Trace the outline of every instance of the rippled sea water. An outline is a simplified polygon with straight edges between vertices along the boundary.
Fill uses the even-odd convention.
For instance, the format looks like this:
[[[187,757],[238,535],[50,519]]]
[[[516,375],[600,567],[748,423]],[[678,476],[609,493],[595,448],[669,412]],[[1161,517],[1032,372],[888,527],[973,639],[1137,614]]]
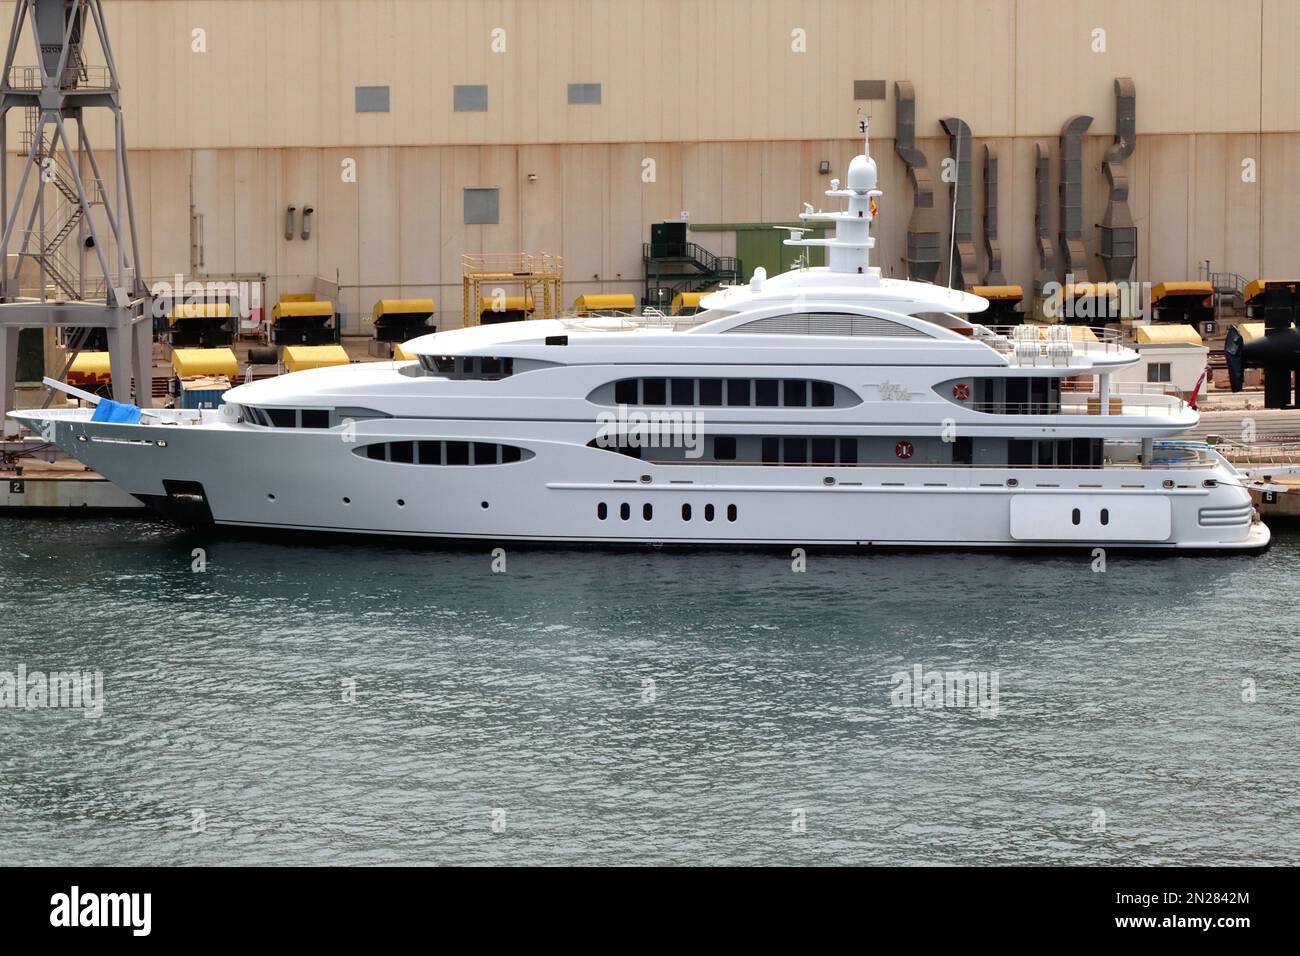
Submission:
[[[69,709],[0,709],[0,864],[774,863],[1083,864],[1293,863],[1300,849],[1299,534],[1283,530],[1263,557],[1140,558],[1111,555],[1105,573],[1093,573],[1088,555],[811,555],[802,574],[781,554],[512,550],[503,573],[492,573],[490,554],[359,544],[303,545],[205,537],[146,520],[0,518],[0,671],[102,670],[105,701],[99,720]],[[922,669],[997,672],[998,712],[891,706],[894,673]],[[193,548],[206,548],[207,571],[192,572]],[[1255,681],[1256,701],[1243,702],[1243,681]]]

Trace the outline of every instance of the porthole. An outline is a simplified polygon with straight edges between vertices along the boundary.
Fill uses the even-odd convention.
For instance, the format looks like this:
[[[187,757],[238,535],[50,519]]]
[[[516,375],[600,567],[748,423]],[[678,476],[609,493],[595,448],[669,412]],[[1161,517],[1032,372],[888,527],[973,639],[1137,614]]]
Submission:
[[[600,502],[597,507],[597,515],[598,519],[603,521],[607,519],[608,515],[608,508],[605,502]]]
[[[267,498],[270,501],[274,501],[276,500],[276,496],[272,493],[268,493]]]
[[[643,520],[648,521],[652,520],[653,516],[653,506],[649,503],[645,503],[642,510]]]
[[[489,508],[489,501],[481,501],[480,507],[485,510]]]
[[[396,503],[398,507],[404,507],[406,503],[404,499],[397,499]]]
[[[1077,526],[1081,524],[1081,513],[1080,509],[1076,508],[1072,510],[1071,519],[1073,525]]]
[[[1100,523],[1104,526],[1109,525],[1109,510],[1104,508],[1100,512]]]
[[[346,496],[342,498],[343,504],[347,505],[351,505],[351,498]]]
[[[685,521],[691,521],[692,509],[690,503],[684,503],[681,509],[682,519]]]
[[[730,522],[734,522],[737,520],[738,514],[737,506],[734,504],[729,504],[727,508],[727,520]]]
[[[620,505],[620,518],[625,521],[630,520],[630,506],[627,502]]]
[[[713,504],[707,504],[705,507],[704,516],[706,521],[711,522],[714,520],[715,514],[715,509]]]

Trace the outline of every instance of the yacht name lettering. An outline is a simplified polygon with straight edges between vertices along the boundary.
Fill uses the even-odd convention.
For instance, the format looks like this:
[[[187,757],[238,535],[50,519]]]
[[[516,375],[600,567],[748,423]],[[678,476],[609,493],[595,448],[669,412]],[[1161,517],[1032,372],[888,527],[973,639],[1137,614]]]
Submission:
[[[881,401],[910,401],[912,396],[906,386],[902,384],[885,381],[880,383],[877,387]]]

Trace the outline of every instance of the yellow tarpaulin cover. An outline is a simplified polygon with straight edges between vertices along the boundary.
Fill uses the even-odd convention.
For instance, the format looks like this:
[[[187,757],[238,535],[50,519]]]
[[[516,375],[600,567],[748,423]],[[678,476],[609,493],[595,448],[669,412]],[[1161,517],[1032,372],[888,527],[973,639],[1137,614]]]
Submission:
[[[308,346],[297,345],[283,347],[283,362],[287,371],[293,372],[316,368],[337,366],[349,364],[349,358],[344,348],[340,345]]]
[[[1244,301],[1249,301],[1266,291],[1270,289],[1291,286],[1300,286],[1300,280],[1292,279],[1261,279],[1252,280],[1245,288],[1243,295]]]
[[[997,285],[995,286],[973,286],[970,291],[974,294],[989,300],[1004,301],[1010,300],[1021,301],[1024,297],[1023,288],[1018,285]]]
[[[79,352],[69,370],[67,378],[69,384],[105,384],[111,381],[110,357],[108,352]]]
[[[671,311],[674,315],[680,314],[683,309],[688,308],[699,308],[701,299],[709,293],[703,292],[681,292],[675,295],[671,305]]]
[[[500,311],[534,311],[534,304],[531,296],[509,296],[501,300]],[[492,296],[481,296],[481,313],[489,313],[497,310],[493,308],[494,300]]]
[[[1201,337],[1194,327],[1187,324],[1159,324],[1155,325],[1138,326],[1136,330],[1136,340],[1139,345],[1190,345],[1201,346],[1203,342]]]
[[[421,315],[425,317],[433,315],[436,310],[435,302],[430,298],[418,299],[381,299],[376,302],[372,310],[372,320],[377,320],[386,315]]]
[[[1178,281],[1158,283],[1152,290],[1152,301],[1157,302],[1167,296],[1210,296],[1214,291],[1211,283],[1207,281]]]
[[[279,303],[295,303],[316,301],[316,296],[312,293],[282,293],[279,297]]]
[[[632,311],[635,307],[635,297],[631,294],[584,294],[577,297],[574,303],[574,309],[580,314],[596,311]]]
[[[394,361],[408,361],[415,360],[419,357],[415,353],[409,352],[404,348],[404,344],[394,344],[392,357]]]
[[[238,365],[234,352],[228,348],[181,348],[173,350],[171,362],[173,370],[178,378],[185,378],[202,375],[222,375],[233,380],[237,377]]]
[[[1240,323],[1237,328],[1244,341],[1248,342],[1261,338],[1266,334],[1265,323],[1261,322]]]
[[[173,308],[168,318],[168,324],[171,325],[180,320],[203,318],[229,318],[231,314],[231,308],[229,303],[178,303]]]
[[[282,301],[273,308],[271,315],[272,324],[283,317],[332,317],[334,313],[333,303],[327,300],[313,300],[311,301]]]

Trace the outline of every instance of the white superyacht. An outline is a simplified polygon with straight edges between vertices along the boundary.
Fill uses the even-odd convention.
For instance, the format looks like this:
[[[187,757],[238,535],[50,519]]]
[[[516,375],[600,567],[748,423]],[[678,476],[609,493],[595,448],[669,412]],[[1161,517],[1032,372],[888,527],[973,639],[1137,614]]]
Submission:
[[[1127,392],[1111,376],[1140,359],[1114,332],[1065,326],[988,327],[973,320],[988,304],[977,296],[924,283],[885,278],[870,263],[878,171],[867,147],[826,195],[847,201],[844,212],[804,214],[806,220],[834,223],[834,239],[789,239],[789,244],[827,247],[827,267],[797,269],[710,294],[690,320],[659,318],[527,320],[432,333],[405,343],[417,361],[358,364],[300,372],[235,387],[219,411],[148,410],[134,423],[93,421],[90,407],[10,413],[141,500],[179,521],[249,529],[492,541],[647,545],[996,548],[1122,547],[1161,550],[1260,551],[1270,542],[1237,469],[1207,445],[1171,440],[1197,423],[1198,413],[1177,395]]]

